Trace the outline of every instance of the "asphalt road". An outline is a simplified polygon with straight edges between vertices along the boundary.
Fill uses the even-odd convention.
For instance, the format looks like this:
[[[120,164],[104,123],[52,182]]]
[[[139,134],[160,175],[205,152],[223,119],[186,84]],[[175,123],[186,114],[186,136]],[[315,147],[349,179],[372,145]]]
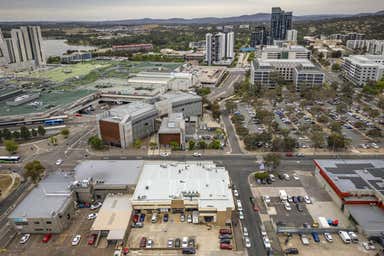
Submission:
[[[225,112],[225,103],[221,101],[220,106],[222,119],[227,133],[227,137],[230,145],[232,155],[233,154],[242,154],[242,151],[237,138],[236,135],[236,133],[230,119],[228,114],[226,110]]]

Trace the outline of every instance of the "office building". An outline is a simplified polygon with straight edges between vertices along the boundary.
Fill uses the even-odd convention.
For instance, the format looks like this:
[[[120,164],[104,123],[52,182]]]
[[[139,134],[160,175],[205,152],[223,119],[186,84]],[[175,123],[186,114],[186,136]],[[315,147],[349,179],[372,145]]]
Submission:
[[[346,47],[353,50],[358,50],[368,54],[375,55],[384,55],[384,40],[348,40],[346,43]]]
[[[271,20],[271,30],[270,28],[271,35],[271,39],[274,40],[285,40],[287,36],[287,31],[292,29],[292,12],[286,12],[281,9],[281,8],[277,7],[273,7],[272,9]]]
[[[223,227],[227,223],[231,223],[232,213],[235,209],[231,188],[231,182],[227,170],[223,167],[216,166],[215,162],[206,162],[146,162],[143,167],[139,180],[132,198],[132,203],[134,210],[140,211],[146,213],[160,212],[183,213],[190,212],[194,217],[193,223],[214,223]]]
[[[152,88],[153,89],[162,87],[164,88],[164,92],[168,90],[187,90],[192,87],[197,85],[198,81],[197,77],[191,73],[181,72],[172,72],[168,73],[164,72],[141,72],[128,79],[128,85],[138,87]]]
[[[203,106],[202,97],[191,93],[187,93],[179,91],[170,91],[160,96],[160,101],[156,102],[155,104],[160,116],[167,115],[170,113],[182,113],[185,119],[187,119],[190,121],[202,116],[203,112]]]
[[[107,144],[123,148],[127,148],[133,144],[138,139],[144,138],[155,132],[155,120],[158,116],[158,112],[154,105],[149,104],[142,102],[136,102],[120,106],[104,112],[97,116],[98,126],[97,125],[99,137]]]
[[[308,61],[311,57],[311,51],[302,46],[298,46],[293,46],[282,47],[276,46],[269,46],[265,47],[256,54],[262,59],[308,59]]]
[[[153,50],[153,45],[151,44],[127,44],[125,45],[112,45],[112,51],[120,51],[135,52],[147,52]]]
[[[288,41],[292,41],[296,42],[297,41],[297,37],[298,31],[293,29],[289,30],[287,30],[287,34],[286,39]]]
[[[206,41],[197,41],[193,42],[190,42],[189,44],[189,48],[192,49],[205,49],[206,45]]]
[[[343,212],[347,217],[357,224],[357,230],[367,236],[376,236],[384,232],[384,161],[375,159],[355,160],[344,159],[330,160],[323,159],[314,161],[315,167],[315,175],[321,185],[328,193],[336,204]]]
[[[172,146],[173,143],[177,143],[180,149],[185,149],[185,121],[182,113],[170,113],[168,117],[163,118],[160,128],[158,132],[158,145],[163,146]]]
[[[213,35],[210,33],[206,34],[206,57],[205,59],[208,65],[216,64],[217,65],[227,65],[231,64],[234,58],[234,45],[235,41],[234,36],[234,32],[228,32],[224,33],[220,32]]]
[[[250,47],[255,48],[258,46],[267,44],[267,32],[265,27],[263,26],[258,26],[254,28],[255,29],[251,32],[250,41]]]
[[[74,52],[70,54],[66,54],[61,57],[61,63],[68,64],[83,62],[91,61],[92,59],[92,53],[88,52],[82,52],[78,51],[80,52]]]
[[[329,39],[334,40],[340,40],[344,42],[348,41],[349,40],[364,40],[365,38],[365,34],[353,32],[346,34],[331,34],[329,37]]]
[[[1,29],[0,27],[0,67],[3,66],[7,65],[9,63],[9,59],[7,45],[6,41],[3,36]]]
[[[299,91],[304,87],[315,87],[322,86],[324,79],[324,74],[320,71],[307,59],[261,59],[259,58],[252,62],[251,67],[251,79],[250,81],[252,85],[264,87],[269,88],[273,88],[276,86],[276,82],[273,77],[276,72],[278,73],[281,78],[286,81],[292,81],[295,86],[297,91]]]
[[[73,177],[70,176],[63,173],[52,173],[42,180],[37,185],[16,207],[9,216],[10,223],[17,232],[22,233],[38,233],[42,234],[49,233],[60,233],[69,226],[75,214],[73,199],[71,190],[68,188],[73,181]]]
[[[344,77],[355,85],[358,86],[363,86],[369,81],[378,81],[383,77],[384,73],[384,55],[351,55],[351,56],[343,58],[344,62],[342,66],[342,72]]]

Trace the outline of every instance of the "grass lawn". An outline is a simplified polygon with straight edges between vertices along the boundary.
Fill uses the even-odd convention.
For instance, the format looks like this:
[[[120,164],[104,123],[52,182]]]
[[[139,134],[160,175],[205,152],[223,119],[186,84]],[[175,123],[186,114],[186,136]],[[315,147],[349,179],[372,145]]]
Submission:
[[[67,65],[61,67],[53,68],[54,69],[38,72],[32,73],[32,77],[45,79],[49,79],[56,82],[62,82],[69,78],[72,78],[78,76],[83,76],[88,74],[93,70],[100,68],[106,67],[109,65],[107,64],[96,64],[91,62],[89,63],[82,63]]]

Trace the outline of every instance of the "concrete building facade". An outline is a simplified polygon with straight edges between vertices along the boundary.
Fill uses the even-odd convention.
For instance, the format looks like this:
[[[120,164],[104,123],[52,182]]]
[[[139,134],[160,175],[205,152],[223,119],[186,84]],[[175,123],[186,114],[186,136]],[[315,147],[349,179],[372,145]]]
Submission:
[[[342,72],[344,77],[355,85],[358,86],[363,86],[370,80],[374,81],[378,81],[383,77],[384,73],[384,55],[353,55],[348,57],[343,58],[344,62],[342,66]]]
[[[158,132],[158,145],[163,146],[169,146],[176,142],[179,145],[180,149],[185,149],[185,121],[182,113],[170,113],[168,117],[164,118],[163,119],[160,128]]]
[[[287,12],[283,11],[280,7],[274,7],[272,8],[271,21],[270,27],[271,35],[271,39],[274,40],[285,40],[287,36],[287,31],[292,29],[292,12]]]
[[[208,65],[216,64],[214,65],[230,65],[234,58],[234,49],[235,37],[234,32],[226,32],[224,33],[220,32],[212,35],[211,33],[206,34],[206,55],[205,60]]]

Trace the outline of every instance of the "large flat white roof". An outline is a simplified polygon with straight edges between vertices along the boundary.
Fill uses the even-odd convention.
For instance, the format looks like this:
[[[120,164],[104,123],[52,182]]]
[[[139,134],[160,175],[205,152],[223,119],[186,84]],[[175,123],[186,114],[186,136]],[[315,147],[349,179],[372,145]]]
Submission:
[[[234,209],[234,205],[233,198],[230,186],[230,179],[227,170],[223,167],[218,167],[212,162],[206,160],[201,162],[145,162],[143,168],[141,175],[132,199],[133,204],[145,203],[149,202],[170,204],[172,199],[192,200],[189,195],[194,194],[193,200],[198,201],[198,208],[213,208],[219,211],[224,211],[228,208]]]

